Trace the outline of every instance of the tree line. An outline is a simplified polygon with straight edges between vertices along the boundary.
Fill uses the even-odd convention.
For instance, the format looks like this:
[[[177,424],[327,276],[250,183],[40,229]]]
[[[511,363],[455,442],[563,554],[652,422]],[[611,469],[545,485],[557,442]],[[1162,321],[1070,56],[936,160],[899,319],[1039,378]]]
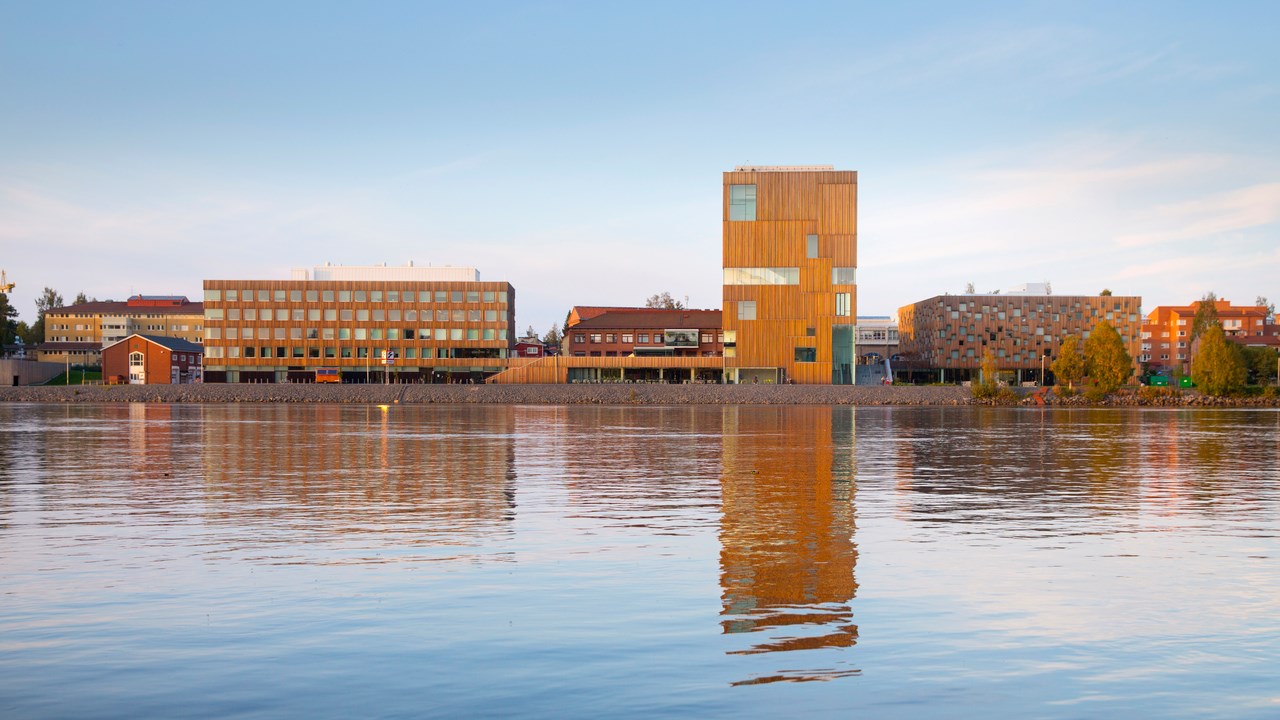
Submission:
[[[7,346],[14,345],[19,339],[26,346],[34,346],[43,342],[45,335],[45,317],[49,310],[65,306],[63,295],[53,288],[45,287],[35,301],[37,320],[31,324],[18,320],[18,311],[11,303],[7,294],[0,292],[0,345]],[[83,291],[76,295],[73,305],[95,302],[97,298],[90,298]]]

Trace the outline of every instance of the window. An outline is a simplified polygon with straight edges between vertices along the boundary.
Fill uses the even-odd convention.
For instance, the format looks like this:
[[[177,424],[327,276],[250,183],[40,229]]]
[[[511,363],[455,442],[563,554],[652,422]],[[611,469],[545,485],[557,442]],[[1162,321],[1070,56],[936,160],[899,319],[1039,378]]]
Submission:
[[[480,322],[482,317],[482,310],[468,310],[468,322]]]
[[[447,291],[434,291],[434,301],[437,303],[443,303],[447,301],[448,295]]]
[[[289,292],[290,302],[302,302],[302,290],[292,290]]]
[[[400,301],[399,296],[399,291],[392,291],[390,290],[386,292],[386,301],[390,303],[395,303]]]
[[[585,334],[575,334],[573,342],[578,343],[582,343],[586,342],[586,338]]]
[[[818,258],[818,236],[815,234],[806,235],[806,258]]]
[[[289,314],[289,310],[286,308],[277,308],[275,311],[275,321],[287,321]]]
[[[799,285],[799,269],[795,267],[775,267],[771,268],[725,268],[723,285]]]
[[[402,291],[402,302],[409,303],[415,302],[416,298],[415,291]]]
[[[467,340],[479,340],[479,333],[478,329],[467,329]]]
[[[372,317],[373,321],[377,322],[381,322],[385,321],[385,312],[381,308],[372,310]]]
[[[497,310],[485,310],[485,322],[497,322]]]
[[[133,367],[144,366],[144,358],[142,352],[132,352],[129,356],[129,365]]]
[[[393,322],[397,322],[401,321],[401,310],[397,309],[390,309],[388,312],[388,320]]]
[[[257,300],[261,302],[265,302],[269,301],[270,297],[270,291],[263,289],[259,289],[257,292]]]
[[[483,294],[483,301],[486,303],[491,303],[495,301],[495,295],[494,291],[485,291]]]
[[[467,303],[478,303],[480,300],[480,295],[478,291],[467,291]]]
[[[383,295],[382,291],[372,290],[370,293],[370,301],[379,303],[383,301]]]
[[[337,320],[337,312],[335,308],[326,308],[323,312],[324,320],[328,322],[332,322]]]
[[[838,293],[835,296],[836,302],[835,315],[843,317],[851,316],[851,293]]]
[[[739,301],[737,304],[737,319],[742,320],[756,320],[756,301]]]
[[[352,294],[350,290],[338,290],[338,302],[350,302]]]
[[[856,268],[850,267],[832,267],[832,283],[835,285],[851,285],[856,283]],[[960,310],[964,310],[963,305]]]
[[[463,329],[459,328],[450,328],[450,340],[458,341],[463,340]]]
[[[708,333],[701,333],[701,343],[706,344],[713,342],[713,335]]]
[[[224,319],[224,313],[223,309],[217,308],[206,308],[204,314],[206,320],[220,320]]]
[[[458,309],[460,310],[453,310],[451,316],[453,322],[466,322],[466,311]]]
[[[256,309],[254,308],[245,308],[243,312],[243,318],[246,320],[257,320]]]
[[[610,343],[616,343],[616,334],[610,333],[605,335],[605,342]]]
[[[434,339],[437,341],[443,341],[447,339],[447,329],[443,328],[436,328],[434,331]]]
[[[590,342],[594,344],[601,343],[602,339],[602,335],[599,333],[591,333],[590,336]]]
[[[634,335],[625,333],[621,335],[621,342],[627,344],[634,344]]]
[[[795,362],[802,362],[809,363],[816,362],[816,348],[808,347],[797,347],[795,350]]]
[[[215,301],[221,301],[222,297],[222,294],[220,290],[210,290],[208,289],[204,291],[204,298],[206,302]]]
[[[756,221],[756,185],[729,185],[729,221]]]
[[[285,302],[286,298],[286,291],[281,289],[282,290],[273,290],[273,301],[278,303]]]
[[[274,330],[274,339],[281,340],[285,339],[286,335],[286,328],[282,327],[275,327]]]
[[[341,321],[348,321],[348,322],[353,320],[353,310],[345,308],[340,310],[339,316]]]
[[[464,295],[463,291],[450,291],[450,302],[455,303],[462,303]]]

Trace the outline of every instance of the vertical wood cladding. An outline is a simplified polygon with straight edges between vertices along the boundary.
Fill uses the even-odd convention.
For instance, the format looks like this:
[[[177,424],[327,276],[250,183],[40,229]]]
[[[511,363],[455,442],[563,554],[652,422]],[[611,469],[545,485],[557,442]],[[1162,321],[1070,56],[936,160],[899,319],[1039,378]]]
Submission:
[[[798,383],[831,384],[833,361],[832,326],[856,324],[856,284],[833,285],[833,268],[855,268],[857,263],[857,172],[847,171],[772,171],[724,172],[722,249],[724,268],[799,268],[798,285],[723,285],[724,328],[736,336],[736,347],[726,359],[726,368],[774,368],[784,370],[785,377]],[[733,184],[756,186],[755,220],[730,220],[730,188]],[[755,319],[738,319],[742,302],[755,302]],[[850,295],[847,315],[836,316],[838,293]],[[814,362],[797,362],[797,348],[814,348]],[[808,236],[817,235],[817,257],[808,257]]]
[[[1070,334],[1082,339],[1099,321],[1106,321],[1117,330],[1134,360],[1138,359],[1141,297],[1030,295],[943,295],[905,306],[899,310],[900,352],[924,368],[979,368],[986,349],[991,348],[1001,369],[1040,369],[1042,356],[1047,363],[1057,358],[1061,340]]]

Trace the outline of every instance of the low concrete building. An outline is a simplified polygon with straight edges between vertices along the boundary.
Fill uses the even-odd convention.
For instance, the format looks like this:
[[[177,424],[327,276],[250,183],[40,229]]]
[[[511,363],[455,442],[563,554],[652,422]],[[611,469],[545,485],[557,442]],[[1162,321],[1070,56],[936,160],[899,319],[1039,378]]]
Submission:
[[[202,382],[203,346],[178,338],[133,334],[103,349],[103,377],[105,382],[116,384],[185,384]]]
[[[8,358],[0,360],[0,384],[13,386],[42,384],[58,376],[64,372],[64,365],[50,362],[41,362],[27,359]]]

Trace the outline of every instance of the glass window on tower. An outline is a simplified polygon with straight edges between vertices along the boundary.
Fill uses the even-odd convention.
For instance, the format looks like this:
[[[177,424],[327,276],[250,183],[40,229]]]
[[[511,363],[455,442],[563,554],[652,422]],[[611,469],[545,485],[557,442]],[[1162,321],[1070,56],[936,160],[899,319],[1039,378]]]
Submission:
[[[756,221],[756,185],[729,185],[729,221]]]

